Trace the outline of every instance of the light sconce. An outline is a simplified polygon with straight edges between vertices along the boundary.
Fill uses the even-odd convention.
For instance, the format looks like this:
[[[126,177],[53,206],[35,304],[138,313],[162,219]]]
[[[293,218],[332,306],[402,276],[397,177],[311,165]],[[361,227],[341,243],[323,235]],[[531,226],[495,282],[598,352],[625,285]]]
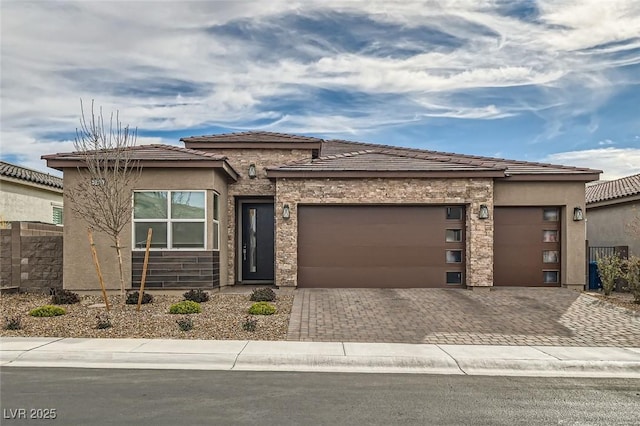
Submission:
[[[289,219],[290,217],[290,207],[288,204],[284,204],[283,206],[282,215],[283,219]]]
[[[487,205],[485,204],[481,204],[479,208],[478,218],[481,219],[487,219],[489,216],[489,210]]]
[[[256,166],[254,163],[249,164],[248,173],[249,178],[253,179],[256,178],[257,175]]]
[[[575,207],[573,211],[573,220],[576,221],[581,221],[585,218],[584,217],[583,211],[581,207]]]

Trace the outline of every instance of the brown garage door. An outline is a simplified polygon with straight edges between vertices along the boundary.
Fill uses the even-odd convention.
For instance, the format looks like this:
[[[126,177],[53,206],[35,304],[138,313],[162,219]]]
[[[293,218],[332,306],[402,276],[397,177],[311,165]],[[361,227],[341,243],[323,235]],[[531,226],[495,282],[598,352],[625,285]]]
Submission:
[[[494,286],[560,286],[560,229],[560,207],[495,207],[494,212]]]
[[[464,206],[318,206],[298,206],[298,287],[378,287],[398,288],[421,287],[458,287],[464,284]]]

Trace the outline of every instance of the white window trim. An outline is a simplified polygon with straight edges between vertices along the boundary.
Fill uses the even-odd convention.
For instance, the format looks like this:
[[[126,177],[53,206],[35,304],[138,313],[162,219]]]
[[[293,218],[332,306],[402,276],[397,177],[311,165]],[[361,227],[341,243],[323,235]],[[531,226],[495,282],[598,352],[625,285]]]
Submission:
[[[51,206],[52,210],[51,209],[52,217],[52,223],[53,223],[57,226],[63,226],[64,222],[64,208],[62,203],[55,202],[51,202]],[[59,224],[56,224],[54,221],[54,212],[56,208],[58,208],[62,210],[62,216],[63,222]]]
[[[217,208],[218,216],[220,215],[221,204],[220,202],[221,198],[219,193],[216,191],[212,191],[212,220],[213,224],[212,231],[212,251],[220,251],[220,235],[221,231],[220,224],[220,219],[219,217],[216,219],[215,215],[216,209],[215,202],[217,198],[218,203]],[[217,241],[213,240],[216,236],[216,235],[213,231],[214,226],[217,225],[218,232],[217,233]]]
[[[139,222],[167,223],[167,248],[158,248],[150,247],[150,251],[207,251],[207,231],[208,233],[207,220],[208,213],[207,204],[207,190],[179,189],[166,190],[164,189],[141,189],[132,191],[131,200],[132,205],[131,214],[131,246],[133,251],[145,251],[147,247],[136,247],[135,234],[135,224]],[[173,220],[171,217],[171,194],[175,192],[199,192],[204,194],[204,219],[177,219]],[[134,219],[135,208],[134,199],[135,193],[140,193],[144,192],[167,192],[167,219]],[[173,243],[172,226],[169,225],[174,222],[178,222],[183,223],[187,222],[198,223],[203,223],[204,227],[204,247],[185,247],[177,248],[171,247]]]

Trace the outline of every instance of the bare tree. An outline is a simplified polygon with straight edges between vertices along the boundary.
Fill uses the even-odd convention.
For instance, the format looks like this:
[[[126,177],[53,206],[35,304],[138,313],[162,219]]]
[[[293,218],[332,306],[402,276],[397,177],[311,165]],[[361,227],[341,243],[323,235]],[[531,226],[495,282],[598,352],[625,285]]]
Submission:
[[[121,234],[123,230],[130,222],[132,205],[131,196],[131,189],[140,175],[141,168],[140,163],[131,159],[132,149],[136,145],[137,131],[121,124],[118,112],[110,114],[109,122],[105,123],[101,107],[97,114],[92,100],[90,114],[87,118],[82,100],[80,126],[76,131],[74,147],[78,155],[82,157],[82,166],[78,167],[79,177],[78,182],[74,187],[64,188],[72,211],[87,222],[90,228],[107,235],[114,244],[119,266],[120,290],[124,302],[125,294],[125,281],[123,272]]]

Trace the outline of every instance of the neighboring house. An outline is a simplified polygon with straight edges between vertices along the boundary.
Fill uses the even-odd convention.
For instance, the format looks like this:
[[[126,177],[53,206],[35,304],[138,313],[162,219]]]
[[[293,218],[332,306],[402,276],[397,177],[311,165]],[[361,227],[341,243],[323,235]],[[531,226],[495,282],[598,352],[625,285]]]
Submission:
[[[590,246],[628,246],[630,253],[640,257],[640,205],[640,174],[634,175],[615,180],[603,182],[587,186],[586,190],[587,226],[587,236]],[[635,234],[631,229],[635,220]]]
[[[58,224],[63,224],[63,179],[48,174],[0,161],[0,220],[5,222],[18,221],[35,221]]]
[[[585,201],[585,182],[599,179],[599,170],[525,162],[266,132],[249,132],[182,138],[185,148],[163,145],[133,147],[131,156],[144,167],[140,178],[132,192],[134,211],[131,226],[124,237],[133,248],[125,254],[125,264],[134,288],[139,285],[148,227],[154,230],[147,283],[148,288],[165,289],[271,283],[280,286],[315,287],[426,287],[487,289],[492,286],[563,286],[582,289],[585,283],[585,225],[581,222]],[[65,203],[64,287],[75,290],[94,290],[98,288],[86,240],[86,223],[70,214],[69,205]],[[45,155],[48,166],[64,171],[65,186],[73,187],[78,178],[82,157],[74,153]],[[110,288],[117,289],[116,263],[102,254],[109,250],[110,242],[102,237],[97,243]]]

